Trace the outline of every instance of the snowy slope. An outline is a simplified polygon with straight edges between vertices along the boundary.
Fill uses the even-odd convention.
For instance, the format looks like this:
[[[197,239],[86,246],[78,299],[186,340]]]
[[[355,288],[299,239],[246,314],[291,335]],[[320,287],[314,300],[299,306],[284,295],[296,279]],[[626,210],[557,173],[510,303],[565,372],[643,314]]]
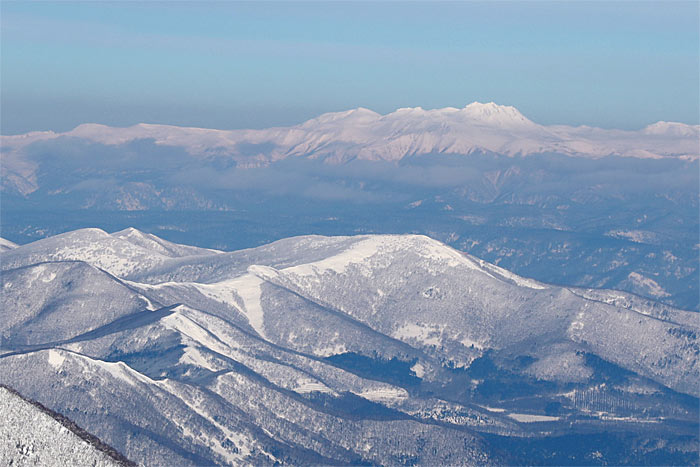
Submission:
[[[162,255],[161,242],[130,228],[131,237],[148,238],[154,243],[145,246],[123,241],[123,232],[111,235],[94,229],[86,229],[35,242],[3,254],[7,293],[3,298],[13,303],[24,300],[39,304],[39,290],[15,298],[13,291],[29,289],[28,281],[49,285],[56,275],[44,265],[9,270],[42,260],[78,260],[129,280],[126,285],[132,289],[136,306],[120,308],[132,311],[195,300],[199,308],[245,322],[259,335],[267,338],[268,315],[277,313],[274,306],[266,306],[267,299],[284,305],[291,295],[305,299],[305,307],[329,308],[375,331],[464,367],[475,356],[474,349],[504,349],[531,340],[553,339],[583,344],[601,357],[681,391],[695,393],[694,376],[700,377],[700,368],[694,354],[698,351],[697,336],[688,341],[684,329],[696,330],[699,326],[696,314],[666,307],[662,315],[656,306],[620,307],[617,303],[618,292],[599,293],[593,301],[591,293],[543,284],[521,277],[422,236],[297,237],[255,249],[229,253],[195,249],[194,253],[174,258]],[[299,322],[289,321],[287,312],[269,321],[292,331]],[[323,354],[328,347],[350,348],[338,338],[312,352]],[[659,365],[669,353],[680,357],[670,365]],[[49,298],[61,292],[51,288],[41,294]],[[293,338],[275,343],[294,347]],[[157,305],[149,304],[138,296],[151,297]],[[107,286],[99,286],[103,297],[107,296]],[[106,305],[96,306],[108,317]],[[620,335],[620,327],[633,326]],[[677,337],[672,330],[683,330]],[[649,336],[640,342],[638,335]]]
[[[559,287],[524,278],[421,235],[369,235],[350,237],[296,236],[253,249],[230,252],[190,249],[132,229],[112,234],[88,228],[25,245],[1,254],[4,309],[9,316],[0,353],[0,377],[24,394],[69,417],[134,460],[151,465],[313,463],[446,465],[503,462],[511,455],[479,433],[524,436],[569,432],[580,423],[583,430],[666,428],[671,431],[696,428],[700,345],[698,315],[613,291]]]
[[[0,464],[10,466],[38,465],[67,466],[89,465],[94,467],[128,465],[124,459],[116,459],[86,440],[84,435],[80,436],[45,411],[4,387],[0,386],[0,412],[3,418],[0,428]]]
[[[86,263],[77,261],[46,262],[14,269],[3,270],[0,280],[3,292],[0,298],[0,306],[7,314],[0,324],[0,347],[7,345],[33,345],[64,340],[107,324],[119,319],[142,311],[155,309],[159,306],[107,273]]]
[[[0,252],[10,250],[16,248],[18,245],[10,241],[0,237]]]

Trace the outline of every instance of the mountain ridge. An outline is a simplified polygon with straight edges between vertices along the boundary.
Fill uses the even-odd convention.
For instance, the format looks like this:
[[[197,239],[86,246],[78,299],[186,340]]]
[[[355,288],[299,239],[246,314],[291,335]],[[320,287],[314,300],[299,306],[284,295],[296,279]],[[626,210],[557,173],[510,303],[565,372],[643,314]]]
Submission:
[[[551,300],[560,293],[571,294],[573,289],[545,284],[516,275],[422,235],[375,235],[327,237],[303,236],[280,240],[264,247],[228,253],[211,250],[183,250],[183,254],[175,257],[163,256],[159,242],[144,246],[131,247],[132,243],[124,239],[124,231],[108,234],[98,229],[84,229],[19,247],[3,254],[3,271],[16,271],[18,267],[35,264],[38,257],[52,261],[82,261],[100,268],[113,275],[131,281],[130,285],[139,289],[138,281],[154,282],[148,279],[156,270],[158,276],[166,275],[171,278],[165,285],[182,282],[194,285],[206,294],[208,287],[218,287],[211,297],[220,297],[224,290],[230,290],[241,298],[224,302],[242,311],[252,328],[259,332],[263,329],[263,311],[259,303],[262,284],[272,283],[325,306],[324,292],[332,294],[337,287],[334,282],[350,274],[369,288],[378,287],[376,292],[371,292],[367,301],[348,296],[333,305],[346,314],[355,309],[376,309],[388,292],[374,278],[376,271],[392,270],[394,262],[405,256],[423,267],[429,276],[444,268],[461,270],[471,278],[462,282],[478,290],[517,290],[525,296],[545,295]],[[650,310],[645,313],[633,308],[625,308],[640,316],[680,326],[693,326],[693,320],[682,311],[666,311],[667,317]],[[259,251],[267,256],[280,249],[288,250],[289,260],[258,261],[248,256]],[[577,316],[568,326],[566,334],[575,337],[580,329],[574,324],[583,321]],[[469,295],[469,300],[489,309],[493,306],[478,295]],[[309,252],[319,249],[320,257],[299,263],[298,255],[308,258]],[[446,292],[429,288],[424,294],[427,298],[436,293],[443,298]],[[231,265],[214,274],[213,262]],[[135,229],[126,229],[130,235],[146,236]],[[597,303],[607,306],[615,301],[596,299]],[[47,274],[42,266],[42,273],[29,273],[32,278]],[[140,288],[141,295],[149,295],[150,287]],[[680,313],[683,318],[669,321],[671,315]],[[466,338],[471,342],[478,342],[473,334]],[[596,293],[579,293],[583,299]],[[42,281],[53,281],[53,273]],[[102,259],[101,255],[123,259]],[[619,292],[611,292],[607,294],[619,297]],[[359,320],[371,319],[371,314]],[[323,289],[317,289],[316,280]]]
[[[66,133],[40,132],[0,137],[1,145],[14,154],[34,142],[64,137],[78,138],[110,145],[122,144],[140,139],[153,139],[158,144],[185,148],[190,155],[201,157],[211,154],[224,154],[235,159],[242,166],[256,166],[289,157],[320,157],[336,164],[350,159],[396,161],[411,155],[436,153],[470,154],[476,151],[494,152],[512,157],[546,153],[558,153],[571,156],[599,158],[611,155],[645,158],[681,157],[693,160],[700,158],[696,142],[700,134],[700,126],[670,122],[657,122],[637,131],[609,130],[584,126],[574,127],[559,125],[543,126],[530,121],[513,106],[474,102],[460,109],[449,107],[440,109],[404,108],[382,115],[362,107],[346,111],[326,113],[298,125],[257,130],[214,130],[202,128],[143,123],[123,128],[97,124],[83,124]]]
[[[176,245],[132,228],[109,234],[99,229],[83,229],[23,245],[0,254],[4,310],[10,310],[14,320],[0,322],[0,377],[27,396],[72,419],[137,462],[151,465],[316,463],[449,465],[523,463],[526,459],[499,447],[504,440],[525,437],[545,443],[549,436],[576,433],[587,448],[601,449],[600,440],[585,441],[589,431],[626,430],[651,439],[667,428],[685,440],[696,432],[700,344],[698,315],[615,291],[560,287],[524,278],[421,235],[299,236],[240,251],[224,252]],[[616,461],[639,458],[629,440],[616,448]],[[666,446],[667,452],[686,460],[689,452]],[[570,456],[554,439],[550,452]],[[44,332],[51,321],[59,335]]]

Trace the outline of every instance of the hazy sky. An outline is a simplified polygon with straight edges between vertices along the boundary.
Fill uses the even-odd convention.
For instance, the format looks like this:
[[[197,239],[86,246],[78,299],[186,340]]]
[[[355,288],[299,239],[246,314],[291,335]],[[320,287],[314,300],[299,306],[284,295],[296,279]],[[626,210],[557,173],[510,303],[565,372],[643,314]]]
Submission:
[[[581,124],[635,129],[659,120],[699,123],[699,2],[595,2],[329,3],[182,3],[102,3],[25,3],[1,1],[1,121],[3,134],[49,129],[64,131],[87,121],[123,126],[144,122],[223,128],[254,128],[297,123],[322,113],[364,106],[384,114],[402,106],[461,107],[472,101],[493,101],[518,107],[526,116],[539,123]]]

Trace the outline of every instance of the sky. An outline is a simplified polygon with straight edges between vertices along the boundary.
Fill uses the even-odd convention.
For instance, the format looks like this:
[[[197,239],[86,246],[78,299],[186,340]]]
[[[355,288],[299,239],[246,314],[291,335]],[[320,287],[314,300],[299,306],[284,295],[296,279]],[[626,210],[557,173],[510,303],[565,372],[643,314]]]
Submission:
[[[66,131],[86,121],[122,127],[142,122],[228,129],[292,125],[326,112],[366,107],[384,114],[401,107],[461,107],[475,101],[513,105],[534,122],[545,124],[589,125],[610,128],[636,129],[660,120],[698,124],[700,117],[700,2],[411,2],[253,2],[166,2],[14,2],[3,0],[0,4],[0,133],[15,134],[36,130]]]

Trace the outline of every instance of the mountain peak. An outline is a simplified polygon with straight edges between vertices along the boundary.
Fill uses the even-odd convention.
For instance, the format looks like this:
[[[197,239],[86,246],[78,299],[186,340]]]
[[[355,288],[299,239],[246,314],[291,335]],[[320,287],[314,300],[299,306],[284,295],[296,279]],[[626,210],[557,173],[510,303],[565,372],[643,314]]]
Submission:
[[[474,102],[462,108],[462,114],[472,119],[481,121],[488,124],[507,125],[535,125],[534,123],[522,115],[519,110],[514,107],[510,106],[499,105],[493,102],[486,103]]]
[[[302,124],[302,126],[314,126],[320,124],[326,124],[340,122],[345,122],[343,123],[361,121],[374,120],[380,116],[379,114],[369,109],[362,107],[338,112],[333,112],[325,113]]]
[[[642,130],[645,134],[658,136],[691,137],[696,137],[700,132],[700,125],[692,125],[676,122],[660,121],[647,126]]]
[[[110,130],[114,128],[107,125],[96,123],[84,123],[77,126],[72,130],[66,133],[72,136],[83,136],[92,134],[99,133]]]

